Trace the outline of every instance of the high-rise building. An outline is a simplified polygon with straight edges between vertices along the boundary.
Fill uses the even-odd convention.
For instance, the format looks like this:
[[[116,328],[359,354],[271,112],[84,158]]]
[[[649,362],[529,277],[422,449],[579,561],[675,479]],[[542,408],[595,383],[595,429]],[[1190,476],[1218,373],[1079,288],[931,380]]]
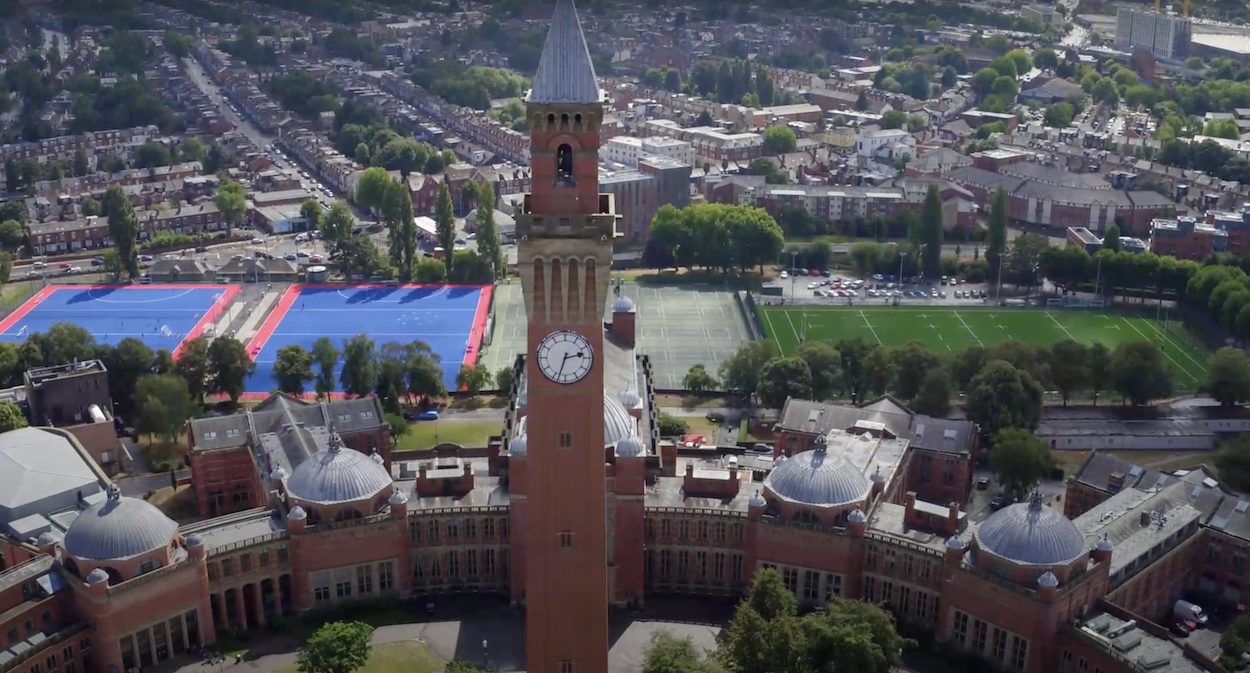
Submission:
[[[1180,59],[1185,57],[1188,52],[1191,32],[1189,18],[1165,14],[1155,11],[1131,8],[1120,8],[1117,13],[1117,24],[1115,40],[1116,49],[1130,52],[1136,48],[1145,49],[1157,57],[1165,59]]]
[[[617,218],[611,196],[599,193],[599,149],[605,102],[572,0],[559,0],[526,104],[531,130],[532,187],[516,217],[519,268],[528,318],[528,343],[525,360],[529,402],[526,424],[527,455],[524,532],[527,555],[525,581],[527,670],[549,673],[606,673],[608,661],[608,548],[605,458],[604,376],[605,360],[603,319]]]

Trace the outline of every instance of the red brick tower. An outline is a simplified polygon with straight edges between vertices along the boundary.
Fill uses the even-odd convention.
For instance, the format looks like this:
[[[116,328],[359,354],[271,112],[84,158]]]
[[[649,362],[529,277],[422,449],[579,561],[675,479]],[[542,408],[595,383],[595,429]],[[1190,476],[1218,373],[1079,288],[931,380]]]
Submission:
[[[604,112],[603,98],[572,0],[557,0],[551,27],[526,104],[531,126],[532,187],[517,218],[518,258],[528,316],[527,381],[527,489],[525,597],[527,614],[526,669],[532,673],[606,673],[608,645],[608,576],[604,436],[603,320],[616,218],[611,198],[597,191],[599,134]]]

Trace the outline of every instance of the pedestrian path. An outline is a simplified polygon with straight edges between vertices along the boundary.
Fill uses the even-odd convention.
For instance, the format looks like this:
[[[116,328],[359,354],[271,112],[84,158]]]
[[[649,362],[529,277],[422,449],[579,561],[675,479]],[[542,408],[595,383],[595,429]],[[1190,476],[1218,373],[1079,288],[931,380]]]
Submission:
[[[256,334],[258,327],[267,315],[282,293],[277,291],[271,291],[266,293],[252,305],[244,305],[243,310],[248,311],[249,315],[234,337],[240,341],[246,343]],[[223,325],[220,329],[226,329]],[[230,324],[228,319],[226,325]]]

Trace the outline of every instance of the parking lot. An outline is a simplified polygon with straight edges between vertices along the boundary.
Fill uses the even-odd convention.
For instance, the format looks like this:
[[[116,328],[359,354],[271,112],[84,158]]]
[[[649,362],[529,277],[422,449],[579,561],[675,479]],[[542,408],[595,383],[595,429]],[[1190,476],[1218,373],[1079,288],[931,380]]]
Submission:
[[[804,269],[797,272],[783,271],[778,280],[765,283],[766,287],[779,288],[786,301],[810,302],[814,300],[831,304],[913,303],[962,305],[967,304],[982,304],[993,301],[995,288],[989,283],[968,283],[958,278],[944,276],[934,284],[907,278],[897,283],[895,277],[877,274],[870,278],[858,278],[821,271],[816,277]]]

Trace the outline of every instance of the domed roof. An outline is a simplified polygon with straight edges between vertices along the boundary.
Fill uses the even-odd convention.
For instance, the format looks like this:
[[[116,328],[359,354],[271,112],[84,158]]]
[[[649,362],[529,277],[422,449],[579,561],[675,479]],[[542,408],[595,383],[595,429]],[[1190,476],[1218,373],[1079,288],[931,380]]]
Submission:
[[[1057,588],[1059,585],[1059,581],[1056,575],[1052,571],[1047,571],[1038,578],[1037,583],[1039,587],[1048,588]]]
[[[777,462],[765,480],[765,486],[778,497],[803,504],[828,506],[846,504],[863,498],[871,488],[870,482],[853,466],[844,460],[820,449],[800,453],[787,460]]]
[[[289,510],[288,515],[288,520],[303,520],[307,518],[307,513],[300,505],[296,505]]]
[[[55,543],[55,537],[50,532],[46,531],[37,536],[36,545],[40,547],[44,547]]]
[[[954,550],[963,550],[966,545],[963,539],[959,535],[954,535],[946,540],[946,548]]]
[[[751,507],[765,507],[767,504],[766,500],[762,497],[761,493],[757,490],[750,496],[748,504]]]
[[[645,443],[636,435],[631,435],[615,443],[615,454],[619,457],[636,457],[644,455],[646,451]]]
[[[617,398],[622,405],[628,409],[638,406],[641,402],[641,398],[636,390],[632,388],[625,388],[618,393]]]
[[[1097,549],[1101,551],[1113,551],[1114,545],[1106,533],[1104,534],[1097,543]]]
[[[604,392],[604,446],[613,445],[625,438],[636,434],[636,421],[616,398]]]
[[[1043,506],[1040,493],[1034,492],[1028,503],[1017,503],[998,511],[985,520],[975,532],[978,547],[998,556],[1020,563],[1037,564],[1062,564],[1070,562],[1085,553],[1085,541],[1078,528],[1059,511]]]
[[[508,445],[508,451],[511,456],[523,456],[527,455],[527,434],[521,434],[512,438]]]
[[[396,490],[388,500],[388,503],[393,506],[402,505],[408,503],[408,498],[405,494],[398,490]]]
[[[107,572],[101,568],[97,567],[88,574],[85,581],[89,584],[97,584],[103,582],[107,582],[109,578]]]
[[[864,512],[861,509],[857,508],[848,515],[848,523],[855,524],[862,524],[867,522],[867,518]]]
[[[636,311],[636,305],[634,301],[628,297],[621,295],[623,296],[617,296],[612,305],[612,309],[613,313],[632,313]]]
[[[275,467],[270,474],[270,479],[273,481],[281,481],[287,478],[288,475],[285,469],[280,465]]]
[[[122,496],[116,483],[108,487],[108,498],[83,510],[67,529],[62,546],[70,556],[81,559],[100,560],[125,559],[166,547],[175,536],[178,526],[154,506],[142,500]]]
[[[342,446],[341,437],[332,432],[328,449],[310,457],[295,468],[287,481],[287,490],[292,496],[306,501],[324,504],[356,501],[370,498],[393,483],[391,476],[383,466],[362,453]]]
[[[194,533],[185,538],[185,543],[186,547],[190,548],[202,546],[205,543],[203,538],[199,533]]]

